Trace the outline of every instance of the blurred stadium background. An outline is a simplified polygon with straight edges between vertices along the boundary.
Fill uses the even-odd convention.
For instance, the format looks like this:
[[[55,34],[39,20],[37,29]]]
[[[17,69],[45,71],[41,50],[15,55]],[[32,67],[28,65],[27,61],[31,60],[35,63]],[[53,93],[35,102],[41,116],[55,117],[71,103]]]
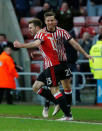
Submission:
[[[32,41],[32,37],[29,33],[27,29],[28,23],[28,21],[35,17],[37,17],[37,14],[43,9],[43,5],[46,1],[26,0],[28,1],[21,0],[21,2],[14,0],[0,0],[0,20],[1,18],[0,27],[0,33],[3,33],[7,35],[8,40],[13,42],[16,38],[17,39],[21,42],[25,42]],[[23,49],[18,50],[20,51],[13,51],[13,56],[15,61],[24,68],[24,72],[19,73],[20,75],[19,79],[20,87],[17,87],[18,92],[19,96],[19,100],[14,99],[19,103],[19,101],[26,102],[30,102],[34,103],[43,104],[44,103],[44,99],[39,96],[35,96],[37,95],[32,92],[31,86],[36,79],[38,75],[43,69],[43,60],[42,56],[38,54],[39,50],[35,48],[35,54],[34,58],[31,58],[30,52],[31,53],[33,49],[27,49],[29,50]],[[68,0],[70,8],[77,7],[76,10],[80,12],[80,16],[73,16],[74,30],[75,30],[76,40],[79,40],[81,36],[82,31],[81,33],[83,27],[85,28],[89,28],[84,30],[91,33],[91,38],[92,38],[98,33],[99,21],[100,16],[101,18],[102,12],[102,11],[98,10],[98,9],[102,8],[102,7],[101,3],[97,4],[97,2],[88,0],[87,2],[83,1],[79,3],[77,2],[79,6],[73,4],[74,1],[70,2],[72,1]],[[75,76],[78,75],[77,72],[74,72],[72,85],[73,93],[73,104],[76,105],[86,105],[90,105],[96,104],[96,80],[93,79],[90,72],[78,72],[80,76],[81,78],[82,76],[82,83],[79,82],[78,89],[80,89],[80,92],[81,102],[77,102],[75,96],[76,94],[75,89],[76,91],[75,85],[76,81]],[[17,11],[17,7],[16,3],[20,5],[25,4],[24,7],[25,8],[27,3],[29,3],[29,5],[27,8],[25,14],[20,15]],[[55,7],[59,8],[58,3],[60,4],[64,1],[59,1],[53,5],[50,1],[47,1],[48,2],[50,3],[54,11],[55,11]],[[85,60],[80,60],[79,58],[77,62],[78,64],[82,63],[86,63],[89,61]],[[94,15],[93,13],[92,9],[93,11],[94,9]],[[90,13],[90,9],[91,7],[91,11]],[[89,29],[92,28],[91,30]]]
[[[32,41],[32,37],[29,33],[27,29],[28,25],[28,21],[32,19],[33,18],[37,17],[37,14],[43,9],[43,5],[46,0],[22,0],[18,0],[18,3],[21,1],[21,7],[25,2],[29,3],[29,5],[26,9],[28,10],[25,10],[25,14],[21,14],[19,15],[17,8],[16,2],[17,0],[0,0],[0,33],[3,33],[7,35],[7,39],[12,42],[17,39],[18,40],[23,43],[25,42]],[[13,92],[14,102],[14,103],[19,104],[36,104],[43,105],[44,103],[44,98],[41,97],[32,92],[32,88],[31,88],[33,83],[36,79],[39,74],[43,69],[43,60],[42,56],[38,54],[39,50],[35,48],[35,54],[34,58],[31,58],[31,55],[32,49],[20,49],[17,51],[13,51],[13,57],[17,64],[21,65],[24,69],[23,72],[19,72],[20,77],[19,78],[19,86],[17,86],[17,90]],[[67,0],[68,4],[69,4],[70,8],[74,9],[80,12],[80,15],[76,16],[73,16],[73,21],[76,38],[77,42],[81,37],[81,28],[85,28],[85,31],[89,32],[91,36],[92,40],[97,33],[98,35],[98,29],[101,24],[102,26],[102,20],[100,23],[99,19],[101,18],[102,14],[102,1],[100,0],[84,0]],[[96,96],[97,90],[97,81],[95,80],[90,72],[82,72],[78,71],[80,72],[74,72],[73,75],[72,87],[73,93],[73,97],[72,99],[73,105],[79,106],[80,105],[85,105],[92,106],[97,104],[96,100],[97,98],[97,94]],[[48,1],[51,5],[54,11],[60,7],[63,0],[48,0]],[[76,79],[76,75],[80,76],[82,81],[78,83],[78,87],[77,88],[75,87]],[[80,90],[80,95],[81,101],[77,101],[76,98],[76,89]],[[76,64],[87,63],[88,63],[88,60],[82,60],[78,59]],[[4,102],[5,104],[5,100],[4,98]]]

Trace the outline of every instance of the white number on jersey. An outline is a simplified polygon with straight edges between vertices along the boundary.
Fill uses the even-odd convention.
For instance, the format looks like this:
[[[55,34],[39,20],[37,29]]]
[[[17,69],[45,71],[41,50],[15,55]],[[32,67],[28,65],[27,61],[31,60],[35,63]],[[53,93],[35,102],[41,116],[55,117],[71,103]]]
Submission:
[[[50,39],[53,49],[57,51],[56,44],[55,46],[55,41],[52,37],[48,37],[46,38]]]
[[[66,72],[66,76],[70,76],[71,72],[71,70],[70,69],[66,69],[65,72]]]
[[[47,79],[46,77],[47,85],[51,85],[52,83],[51,77],[48,77]]]

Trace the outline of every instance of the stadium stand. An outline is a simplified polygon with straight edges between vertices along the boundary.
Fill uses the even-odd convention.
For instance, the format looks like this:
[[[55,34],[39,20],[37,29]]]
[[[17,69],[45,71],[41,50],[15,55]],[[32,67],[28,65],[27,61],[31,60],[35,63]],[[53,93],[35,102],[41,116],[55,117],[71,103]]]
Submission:
[[[38,64],[31,64],[31,71],[33,72],[40,73],[41,72],[40,65]]]
[[[84,26],[86,23],[86,19],[85,21],[86,17],[82,16],[78,16],[80,17],[74,17],[73,21],[74,23],[75,28],[77,26]]]
[[[42,8],[41,6],[34,6],[30,8],[30,15],[32,16],[36,16],[38,12],[39,12],[43,9]]]
[[[91,26],[98,26],[98,24],[99,16],[89,16],[91,17],[87,16],[86,19],[86,25]]]
[[[21,28],[26,27],[28,27],[28,21],[32,20],[34,17],[22,17],[20,20],[20,26]]]
[[[77,39],[79,36],[80,38],[81,29],[84,28],[83,30],[85,31],[83,32],[88,31],[93,37],[98,31],[99,22],[98,24],[99,16],[89,16],[91,17],[87,16],[81,16],[79,17],[74,17],[74,27]],[[82,37],[82,34],[81,35]]]

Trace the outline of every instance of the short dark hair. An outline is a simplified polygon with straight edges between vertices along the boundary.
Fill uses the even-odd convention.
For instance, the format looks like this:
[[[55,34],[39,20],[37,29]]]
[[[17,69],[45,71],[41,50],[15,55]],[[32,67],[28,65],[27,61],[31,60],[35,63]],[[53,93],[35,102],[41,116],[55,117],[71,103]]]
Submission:
[[[33,19],[28,22],[29,24],[33,23],[35,27],[36,26],[40,26],[38,27],[42,28],[42,23],[40,19],[35,18]]]
[[[44,18],[51,16],[54,16],[55,18],[55,13],[51,11],[52,12],[47,12],[44,14]]]
[[[4,48],[11,48],[12,49],[11,45],[7,43],[7,44],[3,46],[4,50],[6,49]]]
[[[0,34],[0,36],[4,36],[2,37],[6,38],[6,34],[2,34],[4,33]]]
[[[101,40],[102,40],[102,35],[99,35],[98,39]]]

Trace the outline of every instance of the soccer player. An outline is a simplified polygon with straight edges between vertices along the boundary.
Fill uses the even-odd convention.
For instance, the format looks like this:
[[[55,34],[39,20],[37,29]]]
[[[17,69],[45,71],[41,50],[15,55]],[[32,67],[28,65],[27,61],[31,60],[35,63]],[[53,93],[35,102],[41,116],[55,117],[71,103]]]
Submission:
[[[67,60],[66,53],[64,45],[64,41],[68,41],[69,44],[74,48],[83,54],[85,57],[89,59],[89,58],[93,58],[87,54],[81,47],[70,35],[67,31],[61,28],[56,26],[55,23],[55,14],[52,12],[46,12],[44,16],[45,20],[46,28],[45,26],[44,30],[51,35],[54,40],[55,42],[56,40],[56,44],[58,56],[60,63],[64,66],[66,65],[67,67]],[[69,79],[63,79],[65,80],[61,80],[61,83],[64,89],[64,93],[66,97],[67,105],[68,109],[69,107],[70,113],[71,111],[72,95],[72,90],[70,84],[71,80]],[[62,118],[62,120],[64,119],[66,118]]]
[[[21,48],[30,48],[39,47],[40,51],[41,51],[44,58],[45,64],[46,69],[41,73],[35,82],[33,86],[33,90],[39,94],[47,98],[48,100],[51,95],[46,94],[42,87],[42,86],[46,85],[52,88],[50,88],[53,95],[56,100],[56,104],[57,102],[64,113],[65,117],[64,116],[64,120],[71,120],[73,119],[67,106],[65,97],[63,95],[59,90],[58,83],[59,85],[60,80],[67,79],[69,79],[71,75],[71,73],[67,66],[65,65],[60,64],[58,57],[57,49],[56,46],[56,42],[49,33],[43,33],[39,31],[41,27],[41,21],[39,19],[35,19],[30,22],[29,23],[29,30],[32,34],[37,33],[34,38],[35,39],[37,39],[33,42],[28,43],[24,44],[21,44],[18,40],[14,41],[14,47]]]

